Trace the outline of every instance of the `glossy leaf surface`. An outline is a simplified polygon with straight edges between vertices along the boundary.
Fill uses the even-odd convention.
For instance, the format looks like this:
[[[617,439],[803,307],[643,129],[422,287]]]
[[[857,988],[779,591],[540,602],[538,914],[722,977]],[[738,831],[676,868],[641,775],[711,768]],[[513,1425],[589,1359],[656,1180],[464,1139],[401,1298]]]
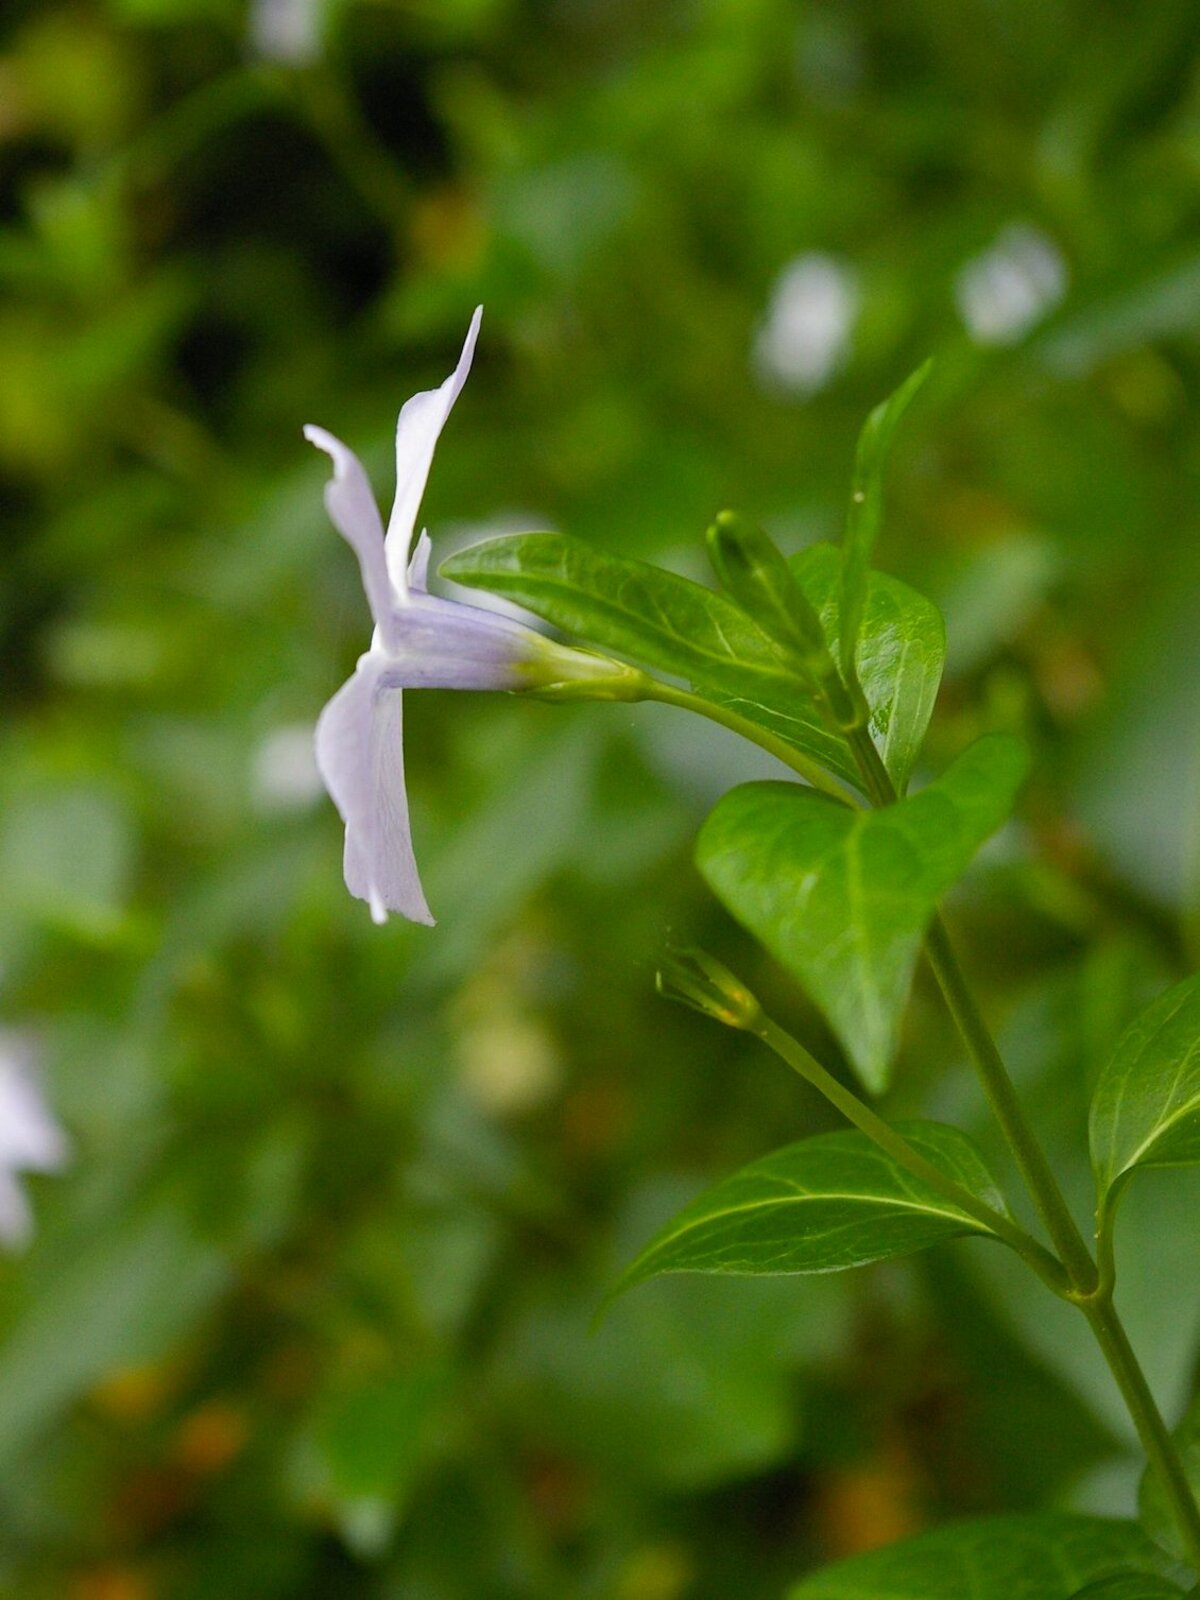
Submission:
[[[964,1233],[987,1233],[981,1223],[904,1169],[857,1130],[822,1135],[792,1144],[747,1166],[702,1194],[668,1223],[622,1276],[618,1291],[660,1273],[804,1274],[835,1271],[907,1253]],[[900,1130],[930,1163],[987,1204],[1002,1210],[1005,1203],[974,1144],[958,1130],[933,1122],[902,1124]]]
[[[970,747],[940,779],[917,794],[880,811],[852,813],[798,785],[772,782],[744,785],[724,797],[707,820],[697,843],[697,865],[727,908],[769,948],[822,1009],[864,1082],[876,1092],[886,1086],[900,1019],[921,939],[937,902],[965,870],[979,846],[1007,818],[1027,764],[1023,746],[1006,736],[992,735]]]
[[[566,535],[533,532],[494,539],[455,554],[440,570],[453,581],[493,592],[529,610],[566,633],[649,668],[682,679],[698,691],[779,736],[847,782],[859,783],[858,770],[843,739],[827,727],[813,700],[760,627],[728,598],[649,564],[609,555]],[[936,606],[907,586],[881,574],[871,573],[856,660],[871,714],[871,729],[898,788],[906,786],[931,714],[945,655],[944,627]],[[833,656],[838,656],[841,557],[833,545],[819,544],[802,552],[788,563],[807,599],[819,615]]]
[[[1101,1579],[1077,1591],[1071,1600],[1171,1600],[1184,1594],[1180,1588],[1163,1577],[1149,1573],[1125,1572]]]
[[[1090,1115],[1090,1135],[1093,1163],[1102,1200],[1110,1204],[1123,1180],[1138,1167],[1184,1165],[1200,1162],[1200,977],[1193,977],[1173,987],[1153,1002],[1126,1031],[1096,1085]]]
[[[571,536],[532,532],[491,540],[458,553],[442,565],[440,573],[456,582],[489,590],[527,609],[568,634],[648,668],[674,676],[781,737],[846,781],[855,783],[858,774],[844,739],[827,728],[817,707],[766,634],[731,600],[687,579],[646,563],[606,554]]]
[[[868,576],[866,603],[856,648],[856,670],[871,713],[871,734],[899,791],[904,793],[920,752],[939,689],[946,652],[946,629],[939,609],[922,594],[889,575],[873,571]],[[790,563],[794,576],[821,619],[831,653],[840,658],[840,554],[834,546],[822,542],[799,553]]]
[[[1131,1568],[1152,1571],[1157,1564],[1156,1552],[1133,1522],[1047,1513],[980,1519],[950,1525],[838,1563],[793,1586],[787,1600],[1018,1600],[1069,1600],[1091,1581]]]

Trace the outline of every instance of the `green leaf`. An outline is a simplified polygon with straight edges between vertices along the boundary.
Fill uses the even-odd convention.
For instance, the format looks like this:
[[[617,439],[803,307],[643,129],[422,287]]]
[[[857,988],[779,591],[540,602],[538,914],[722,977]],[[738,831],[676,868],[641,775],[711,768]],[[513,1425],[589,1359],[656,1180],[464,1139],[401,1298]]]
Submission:
[[[886,1087],[900,1019],[922,937],[938,900],[963,873],[979,846],[1007,817],[1026,768],[1025,748],[1009,736],[989,735],[968,749],[941,778],[911,797],[876,812],[851,812],[797,784],[770,782],[745,785],[724,796],[705,823],[696,846],[699,869],[725,905],[803,985],[827,1017],[864,1082],[875,1092]]]
[[[819,619],[799,587],[793,570],[765,531],[739,513],[723,511],[708,530],[707,542],[713,567],[722,585],[738,604],[786,652],[798,658],[806,670],[836,670],[828,656],[827,641]]]
[[[987,1518],[953,1524],[835,1564],[792,1587],[787,1600],[1017,1600],[1068,1600],[1085,1584],[1101,1577],[1132,1568],[1153,1571],[1161,1560],[1135,1523],[1053,1513]]]
[[[440,566],[441,574],[457,582],[499,594],[574,637],[646,667],[672,675],[783,738],[836,775],[853,784],[860,780],[845,740],[826,726],[816,705],[765,633],[734,602],[696,583],[643,562],[608,555],[569,535],[531,533],[495,538],[458,553]]]
[[[1182,1595],[1183,1591],[1176,1585],[1161,1577],[1151,1573],[1123,1572],[1089,1584],[1075,1593],[1070,1600],[1171,1600]]]
[[[784,1278],[737,1279],[680,1274],[661,1281],[654,1292],[626,1297],[595,1327],[595,1284],[548,1282],[527,1296],[499,1340],[492,1391],[521,1420],[524,1434],[552,1447],[585,1471],[599,1470],[643,1498],[711,1488],[794,1460],[804,1410],[796,1404],[796,1363],[809,1334],[837,1348],[848,1312],[844,1281],[832,1276],[810,1285],[803,1316],[798,1319],[794,1284]],[[635,1237],[648,1231],[639,1221]]]
[[[896,428],[931,371],[932,361],[926,361],[887,399],[872,411],[859,436],[848,516],[843,546],[841,611],[844,621],[840,658],[844,672],[853,664],[867,599],[870,564],[882,519],[884,474]]]
[[[1101,1203],[1110,1210],[1122,1183],[1137,1167],[1186,1165],[1200,1162],[1200,977],[1189,978],[1158,997],[1123,1034],[1094,1091],[1090,1116],[1091,1152]]]
[[[295,1447],[292,1474],[294,1488],[301,1500],[324,1507],[349,1548],[362,1558],[377,1557],[385,1550],[418,1476],[428,1444],[432,1420],[450,1390],[450,1375],[436,1360],[410,1367],[343,1375],[318,1396]]]
[[[695,583],[642,562],[611,556],[565,534],[531,533],[492,539],[456,554],[440,568],[451,580],[501,595],[575,637],[648,668],[682,679],[698,692],[775,734],[846,782],[861,784],[857,767],[842,737],[827,727],[815,703],[764,631],[732,601]],[[897,580],[872,572],[856,659],[876,739],[898,789],[906,786],[936,698],[945,651],[944,627],[936,606]],[[788,563],[803,593],[820,617],[832,654],[837,658],[841,558],[835,547],[824,543],[803,552]]]
[[[622,1275],[614,1294],[660,1273],[691,1272],[777,1275],[831,1272],[905,1254],[965,1233],[991,1234],[981,1223],[901,1167],[863,1134],[856,1130],[820,1135],[785,1147],[745,1167],[707,1191],[676,1215],[656,1236]],[[994,1208],[1004,1211],[1004,1201],[974,1144],[956,1129],[927,1121],[899,1125],[899,1130],[936,1168]]]
[[[929,599],[895,578],[873,571],[868,576],[866,607],[856,648],[856,670],[871,714],[870,731],[898,790],[904,793],[919,754],[938,693],[946,652],[946,632],[940,611]],[[833,657],[840,659],[841,556],[834,545],[822,542],[799,553],[789,562],[794,576],[820,618]]]

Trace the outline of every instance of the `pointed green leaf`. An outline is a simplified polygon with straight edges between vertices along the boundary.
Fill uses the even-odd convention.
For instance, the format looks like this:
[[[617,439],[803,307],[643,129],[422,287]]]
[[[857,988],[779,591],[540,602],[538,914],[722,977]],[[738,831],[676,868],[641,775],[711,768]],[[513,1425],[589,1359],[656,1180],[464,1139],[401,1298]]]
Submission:
[[[1177,1600],[1184,1592],[1176,1585],[1164,1578],[1151,1573],[1123,1572],[1089,1584],[1084,1588],[1077,1590],[1070,1600]]]
[[[884,474],[896,428],[932,369],[932,361],[926,361],[886,400],[872,411],[859,436],[851,496],[843,547],[841,612],[845,622],[840,654],[844,671],[853,663],[867,599],[868,572],[882,519]]]
[[[727,511],[720,513],[706,535],[712,565],[722,585],[739,607],[788,653],[798,658],[809,669],[832,668],[825,634],[819,618],[798,585],[794,571],[765,531],[738,513]]]
[[[857,768],[843,739],[826,726],[813,700],[760,627],[726,597],[646,563],[608,555],[564,534],[532,533],[495,538],[460,552],[442,564],[441,572],[453,581],[494,592],[534,613],[566,633],[640,665],[682,679],[698,692],[774,733],[845,781],[859,783]],[[896,580],[872,572],[857,655],[858,670],[872,715],[871,727],[898,788],[905,787],[927,726],[939,682],[945,650],[944,627],[934,605]],[[835,547],[825,544],[802,552],[789,565],[826,629],[831,653],[837,656],[841,558]]]
[[[1200,1162],[1200,976],[1185,980],[1159,997],[1138,1017],[1121,1038],[1094,1091],[1090,1116],[1090,1138],[1093,1163],[1101,1202],[1110,1208],[1123,1181],[1138,1167],[1184,1165]]]
[[[682,679],[694,689],[780,736],[834,774],[853,784],[858,781],[857,769],[843,738],[825,725],[817,706],[766,634],[731,600],[696,583],[643,562],[608,555],[571,536],[549,533],[528,533],[493,539],[459,552],[441,565],[440,572],[453,581],[499,594],[578,639],[644,666]]]
[[[918,757],[938,693],[946,652],[945,626],[939,609],[927,598],[897,579],[875,571],[869,573],[866,605],[856,649],[856,669],[871,715],[870,732],[900,793],[904,793]],[[789,562],[794,576],[820,618],[832,655],[840,660],[841,557],[835,546],[822,542],[799,553]]]
[[[857,1130],[820,1135],[785,1147],[745,1167],[700,1196],[668,1223],[623,1274],[615,1293],[660,1273],[804,1274],[835,1271],[907,1253],[964,1233],[991,1234],[981,1223],[906,1170]],[[1006,1205],[974,1144],[957,1129],[930,1122],[913,1122],[898,1128],[930,1163],[996,1210]]]
[[[787,1600],[1019,1600],[1068,1600],[1089,1582],[1124,1569],[1154,1571],[1160,1564],[1157,1552],[1133,1522],[1054,1513],[976,1519],[953,1524],[838,1563],[793,1586]]]
[[[1010,737],[991,734],[968,749],[940,779],[913,796],[876,812],[851,812],[795,783],[745,784],[724,797],[705,823],[696,846],[699,869],[727,908],[771,950],[822,1009],[866,1085],[877,1092],[886,1086],[900,1019],[921,939],[937,902],[965,870],[979,846],[1007,817],[1027,767],[1023,745]]]

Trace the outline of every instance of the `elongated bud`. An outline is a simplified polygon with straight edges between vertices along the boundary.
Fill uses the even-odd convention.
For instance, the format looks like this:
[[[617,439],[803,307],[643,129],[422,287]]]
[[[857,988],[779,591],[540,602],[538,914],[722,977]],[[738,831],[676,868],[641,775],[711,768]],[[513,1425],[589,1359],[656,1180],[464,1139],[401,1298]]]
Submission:
[[[699,949],[669,950],[655,979],[658,992],[666,998],[679,1002],[727,1026],[750,1032],[756,1032],[763,1015],[759,1002],[740,980],[717,960]]]
[[[818,614],[798,586],[781,552],[762,529],[736,512],[723,511],[718,516],[706,535],[710,555],[719,580],[741,607],[779,644],[813,670],[829,652]]]
[[[722,584],[771,639],[794,662],[822,705],[828,722],[843,731],[865,724],[866,714],[845,685],[830,650],[818,614],[796,582],[782,554],[764,531],[735,512],[721,512],[706,535],[711,558]]]

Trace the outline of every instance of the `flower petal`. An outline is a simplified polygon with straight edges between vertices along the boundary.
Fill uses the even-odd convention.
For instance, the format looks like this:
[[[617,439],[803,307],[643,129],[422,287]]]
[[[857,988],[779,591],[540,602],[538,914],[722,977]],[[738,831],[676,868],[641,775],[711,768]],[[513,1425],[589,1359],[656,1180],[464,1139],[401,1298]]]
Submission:
[[[396,494],[386,536],[387,560],[392,582],[402,598],[408,593],[407,571],[412,534],[435,448],[441,431],[469,373],[482,314],[482,307],[476,307],[456,369],[437,389],[419,393],[405,403],[398,418],[396,440],[397,479]]]
[[[401,693],[386,681],[392,662],[380,651],[371,651],[361,657],[355,672],[323,710],[317,726],[316,754],[323,780],[346,826],[344,869],[347,887],[353,895],[368,902],[374,920],[381,924],[392,910],[415,922],[433,924],[413,853],[403,766]]]
[[[551,685],[603,681],[610,684],[625,669],[603,657],[556,642],[515,619],[465,603],[415,591],[396,614],[396,634],[383,669],[389,687],[503,691],[544,689]]]
[[[422,530],[409,563],[407,576],[409,592],[425,594],[428,589],[428,570],[432,549],[431,541],[427,530]]]
[[[356,553],[372,618],[386,640],[391,634],[396,597],[388,572],[382,520],[365,471],[356,455],[338,439],[319,426],[307,425],[303,431],[306,439],[331,457],[334,471],[324,493],[326,508],[332,522]]]
[[[397,635],[385,666],[389,685],[411,688],[445,688],[471,690],[509,690],[533,687],[544,674],[540,669],[545,656],[562,648],[518,621],[460,602],[415,591],[397,614]]]

